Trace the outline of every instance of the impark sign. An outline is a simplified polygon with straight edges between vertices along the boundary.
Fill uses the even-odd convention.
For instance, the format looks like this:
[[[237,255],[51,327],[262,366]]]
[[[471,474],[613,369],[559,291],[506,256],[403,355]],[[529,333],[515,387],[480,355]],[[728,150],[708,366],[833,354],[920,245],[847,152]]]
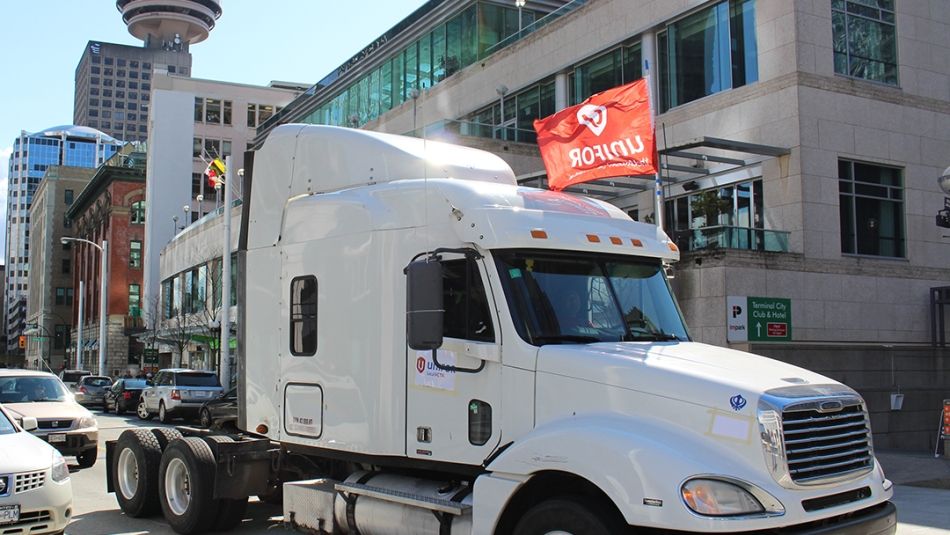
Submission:
[[[785,342],[792,341],[791,300],[786,298],[730,296],[727,299],[727,341],[732,342]]]

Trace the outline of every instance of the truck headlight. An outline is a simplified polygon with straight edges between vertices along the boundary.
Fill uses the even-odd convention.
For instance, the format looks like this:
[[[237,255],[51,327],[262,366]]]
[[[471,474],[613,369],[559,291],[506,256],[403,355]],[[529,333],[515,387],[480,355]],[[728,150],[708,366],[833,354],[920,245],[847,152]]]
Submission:
[[[97,422],[95,418],[91,416],[80,418],[79,425],[80,428],[88,428],[97,426]]]
[[[52,453],[52,466],[51,477],[54,482],[62,482],[69,478],[70,474],[65,460],[61,453],[53,448]]]
[[[681,491],[684,501],[691,510],[698,514],[706,516],[728,516],[764,513],[765,509],[759,501],[744,489],[737,485],[723,481],[711,479],[692,479],[683,484]]]
[[[782,483],[787,477],[781,416],[778,412],[761,403],[758,412],[758,419],[763,450],[766,466],[776,481]]]

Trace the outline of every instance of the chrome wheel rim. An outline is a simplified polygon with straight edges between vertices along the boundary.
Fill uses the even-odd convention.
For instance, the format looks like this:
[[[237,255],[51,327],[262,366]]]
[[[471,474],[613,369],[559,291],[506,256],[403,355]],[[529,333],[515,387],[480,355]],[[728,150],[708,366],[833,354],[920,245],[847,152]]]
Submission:
[[[138,415],[139,417],[144,419],[148,417],[148,412],[143,401],[139,403],[138,408]]]
[[[166,501],[169,508],[176,516],[183,516],[188,509],[191,499],[191,492],[190,475],[187,467],[183,461],[178,458],[174,458],[169,463],[166,470],[165,484]]]
[[[125,499],[130,500],[134,497],[138,487],[139,481],[138,463],[133,452],[130,448],[126,448],[121,451],[118,459],[117,468],[118,484],[120,492]]]

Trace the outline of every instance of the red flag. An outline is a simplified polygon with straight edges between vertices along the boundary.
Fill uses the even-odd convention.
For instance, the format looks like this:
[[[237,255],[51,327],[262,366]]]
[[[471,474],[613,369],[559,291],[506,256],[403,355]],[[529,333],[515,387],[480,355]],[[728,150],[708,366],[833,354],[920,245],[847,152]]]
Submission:
[[[648,85],[644,79],[593,95],[579,105],[567,108],[548,117],[534,121],[534,127],[538,135],[538,143],[547,172],[550,190],[561,190],[571,185],[607,177],[655,174],[657,170]]]

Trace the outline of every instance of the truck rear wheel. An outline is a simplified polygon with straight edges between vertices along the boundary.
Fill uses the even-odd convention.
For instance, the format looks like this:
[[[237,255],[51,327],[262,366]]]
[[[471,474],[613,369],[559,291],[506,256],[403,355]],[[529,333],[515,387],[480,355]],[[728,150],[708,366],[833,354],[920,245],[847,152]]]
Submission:
[[[185,534],[202,533],[211,528],[218,515],[218,502],[212,498],[215,472],[215,463],[211,449],[201,438],[188,437],[172,442],[163,454],[159,474],[159,493],[161,505],[165,519],[176,533]]]
[[[560,535],[611,535],[623,533],[630,529],[614,519],[615,514],[588,498],[571,496],[551,499],[541,502],[527,511],[518,523],[513,533],[520,535],[547,535],[553,533]]]
[[[111,469],[116,497],[120,507],[125,514],[132,517],[145,517],[155,515],[159,510],[158,487],[158,476],[161,459],[161,449],[153,434],[146,429],[131,429],[123,432],[117,441]]]
[[[169,444],[175,440],[182,438],[182,433],[176,429],[172,428],[152,428],[151,430],[157,439],[161,449],[163,451],[167,448]]]

